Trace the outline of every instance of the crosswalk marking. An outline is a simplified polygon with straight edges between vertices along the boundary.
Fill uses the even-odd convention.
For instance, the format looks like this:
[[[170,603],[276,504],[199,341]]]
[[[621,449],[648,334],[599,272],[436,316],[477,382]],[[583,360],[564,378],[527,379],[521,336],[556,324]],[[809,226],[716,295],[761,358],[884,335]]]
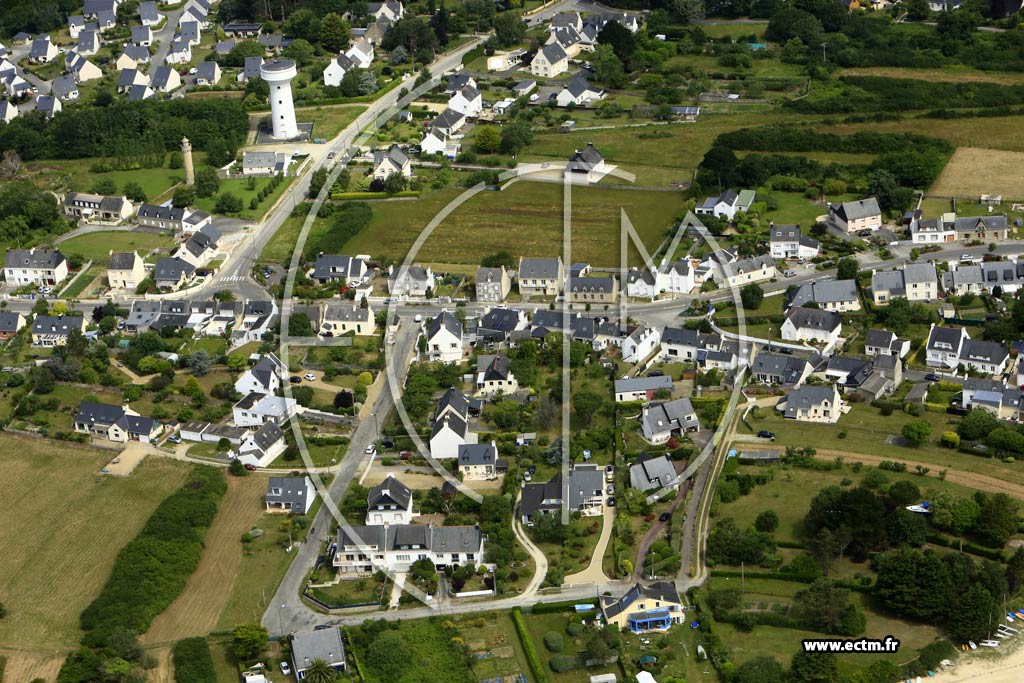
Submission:
[[[246,276],[229,276],[225,277],[219,278],[219,281],[224,282],[240,282],[246,280]]]

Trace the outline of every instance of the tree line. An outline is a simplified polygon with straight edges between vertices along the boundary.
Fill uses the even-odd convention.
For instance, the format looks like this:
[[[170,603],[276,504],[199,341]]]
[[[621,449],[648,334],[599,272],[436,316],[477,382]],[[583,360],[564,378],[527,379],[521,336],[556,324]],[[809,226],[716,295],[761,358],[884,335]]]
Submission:
[[[248,117],[243,107],[236,101],[223,99],[177,99],[168,101],[149,100],[137,102],[116,102],[106,107],[70,107],[51,120],[38,116],[21,116],[0,129],[0,148],[16,150],[23,159],[72,159],[96,157],[105,158],[120,150],[133,148],[151,149],[156,141],[166,150],[171,151],[180,148],[182,137],[188,137],[196,150],[203,151],[218,159],[230,158],[245,139],[249,128]]]

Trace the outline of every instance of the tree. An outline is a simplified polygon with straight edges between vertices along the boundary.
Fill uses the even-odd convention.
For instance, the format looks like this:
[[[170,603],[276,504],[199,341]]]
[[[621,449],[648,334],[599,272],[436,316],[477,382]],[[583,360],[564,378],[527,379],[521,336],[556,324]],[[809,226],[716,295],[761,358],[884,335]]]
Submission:
[[[858,271],[858,265],[856,259],[849,257],[838,260],[837,267],[837,271],[836,280],[847,280],[856,279]]]
[[[359,93],[362,95],[369,95],[377,92],[379,86],[377,76],[375,72],[371,70],[364,70],[359,77]]]
[[[308,192],[308,197],[312,199],[317,197],[328,177],[329,173],[326,167],[320,167],[311,174]]]
[[[520,406],[515,400],[507,399],[498,402],[489,411],[489,415],[499,429],[509,430],[515,427],[518,423],[520,415]]]
[[[740,295],[741,301],[745,309],[755,310],[761,307],[764,297],[764,292],[760,285],[756,283],[750,283],[741,288]]]
[[[371,642],[366,653],[366,662],[368,666],[381,674],[383,680],[401,680],[413,663],[412,649],[401,634],[395,630],[386,630]]]
[[[196,195],[194,188],[186,186],[180,186],[175,191],[172,197],[172,205],[176,208],[185,208],[195,203]]]
[[[408,51],[402,46],[398,46],[389,54],[389,60],[392,65],[399,65],[405,63],[409,58]]]
[[[232,646],[234,654],[241,660],[248,660],[256,657],[266,649],[268,642],[268,630],[260,624],[254,623],[245,623],[235,627],[233,633]]]
[[[497,46],[501,48],[507,48],[523,40],[526,34],[527,26],[516,12],[504,12],[496,15],[493,24]]]
[[[598,44],[608,45],[613,49],[616,56],[621,60],[626,61],[632,56],[636,46],[636,42],[632,33],[618,21],[609,21],[599,33],[597,38]]]
[[[242,199],[230,192],[226,192],[219,195],[215,207],[215,212],[223,214],[232,213],[239,213],[244,209]]]
[[[2,161],[0,159],[0,179],[7,180],[12,180],[17,176],[21,166],[21,158],[17,151],[11,149],[4,152]]]
[[[206,349],[199,349],[188,356],[188,365],[193,371],[194,375],[201,376],[205,374],[213,364],[213,359]]]
[[[836,586],[830,579],[818,578],[807,588],[796,592],[791,609],[794,616],[808,625],[814,630],[832,634],[857,635],[848,631],[862,625],[850,613],[849,590]]]
[[[403,174],[395,172],[388,175],[383,182],[383,191],[389,195],[394,195],[405,190],[408,182],[406,178]]]
[[[215,170],[212,168],[204,166],[197,172],[195,180],[195,188],[196,196],[201,198],[210,197],[217,193],[219,186],[219,179]]]
[[[340,52],[348,48],[351,30],[348,23],[338,13],[332,12],[325,15],[320,23],[319,40],[322,48],[327,52],[333,54]]]
[[[890,544],[894,546],[907,545],[914,547],[918,547],[924,544],[927,536],[927,523],[924,517],[903,507],[898,507],[890,514],[887,523],[887,534]]]
[[[311,9],[298,9],[293,12],[282,25],[283,34],[294,39],[292,45],[300,39],[308,44],[318,42],[320,37],[321,21]]]
[[[924,420],[917,420],[906,423],[901,430],[901,434],[906,441],[907,445],[916,447],[926,442],[932,431],[930,423]]]
[[[533,534],[539,542],[558,544],[564,543],[566,536],[566,526],[562,524],[558,514],[542,514],[534,521]]]
[[[352,393],[348,391],[338,391],[334,397],[333,404],[336,409],[350,409],[354,404],[354,399]]]
[[[338,674],[327,661],[318,658],[313,660],[306,669],[304,679],[307,683],[336,683],[338,680]]]
[[[960,497],[948,492],[941,492],[932,498],[933,512],[930,518],[931,523],[940,529],[948,531],[958,536],[964,534],[974,526],[981,509],[977,501],[972,497]]]
[[[904,5],[906,12],[906,18],[911,21],[922,21],[928,19],[930,15],[930,10],[928,0],[909,0]]]
[[[115,181],[110,178],[98,178],[92,183],[91,190],[92,193],[102,195],[114,195],[117,191],[117,187]]]
[[[769,533],[773,532],[777,529],[779,522],[778,514],[773,510],[764,510],[758,514],[755,520],[755,529],[760,532]]]
[[[1018,529],[1018,505],[1016,501],[1006,494],[1002,493],[985,496],[974,525],[974,530],[985,544],[995,547],[1002,547]]]
[[[501,138],[501,148],[502,152],[514,155],[524,148],[533,143],[533,133],[529,123],[521,120],[518,120],[502,127]]]
[[[968,587],[956,608],[951,611],[948,627],[949,633],[954,642],[965,642],[975,640],[981,640],[985,638],[996,615],[996,602],[988,590],[980,584],[974,583]]]
[[[889,499],[897,506],[905,506],[920,501],[920,490],[917,485],[910,481],[902,480],[894,483],[889,487],[888,494]]]
[[[314,392],[312,387],[306,386],[297,386],[292,388],[292,395],[295,400],[300,406],[307,407],[311,405],[314,398]]]
[[[474,142],[475,149],[485,153],[492,153],[499,150],[501,143],[501,133],[498,127],[494,126],[480,126]]]
[[[576,418],[580,421],[583,426],[589,426],[596,413],[603,408],[605,401],[604,397],[600,394],[590,389],[584,388],[571,394],[572,407]]]
[[[962,438],[969,441],[974,441],[982,439],[1000,426],[998,419],[988,411],[976,409],[968,412],[958,427],[959,433]]]
[[[837,656],[833,653],[807,652],[800,650],[792,658],[788,679],[789,683],[836,683],[840,680],[837,663]]]
[[[794,8],[788,8],[782,10],[771,17],[766,30],[765,35],[771,42],[784,43],[792,38],[798,39],[805,45],[817,45],[820,41],[823,28],[818,18],[808,12]]]
[[[735,671],[734,683],[783,683],[785,679],[785,671],[781,664],[773,657],[769,655],[761,655],[748,660],[738,667]]]
[[[246,57],[262,57],[265,53],[265,49],[257,40],[248,39],[237,42],[225,58],[223,63],[225,66],[240,67],[244,66]]]
[[[315,48],[310,42],[304,39],[296,39],[283,50],[283,56],[296,61],[299,66],[303,66],[309,63],[313,58],[315,54]]]
[[[134,202],[146,202],[147,197],[142,187],[138,182],[132,181],[128,181],[123,187],[122,192],[125,197]]]
[[[600,45],[595,49],[591,59],[594,69],[595,79],[611,88],[621,88],[627,81],[623,63],[610,45]]]

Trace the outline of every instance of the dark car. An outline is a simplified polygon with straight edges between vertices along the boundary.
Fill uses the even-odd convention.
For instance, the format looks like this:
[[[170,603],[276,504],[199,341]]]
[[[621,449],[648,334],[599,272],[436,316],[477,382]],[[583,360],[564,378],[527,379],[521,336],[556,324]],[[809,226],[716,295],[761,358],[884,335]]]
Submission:
[[[669,521],[671,517],[671,513],[667,511],[662,513],[659,517],[659,521],[661,522],[665,522]]]
[[[762,438],[775,439],[775,433],[767,430],[762,430],[757,433],[758,438]]]
[[[609,507],[615,507],[615,498],[613,497],[608,497],[606,505]]]
[[[532,465],[528,467],[527,471],[532,475],[536,473],[536,466]]]
[[[300,376],[294,375],[289,378],[290,383],[295,384],[301,383],[302,382],[302,378]]]
[[[665,375],[664,371],[660,369],[656,369],[651,371],[648,376],[651,377],[660,377]]]
[[[257,470],[257,466],[252,464],[244,464],[245,469],[249,471],[255,471]]]
[[[935,373],[929,373],[925,375],[925,380],[935,382],[942,381],[939,375]]]
[[[382,446],[387,449],[395,448],[394,447],[394,442],[391,440],[385,440],[382,442]]]
[[[314,631],[325,630],[331,628],[331,625],[327,624],[319,624],[314,627]]]

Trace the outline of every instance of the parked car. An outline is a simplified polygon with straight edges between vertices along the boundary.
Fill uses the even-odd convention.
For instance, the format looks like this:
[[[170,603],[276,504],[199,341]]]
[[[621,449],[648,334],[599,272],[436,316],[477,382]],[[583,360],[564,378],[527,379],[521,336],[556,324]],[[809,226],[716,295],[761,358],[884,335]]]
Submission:
[[[523,480],[526,482],[530,482],[532,479],[532,475],[530,472],[526,472],[523,476]]]
[[[664,370],[659,369],[655,369],[648,373],[649,378],[650,377],[661,377],[665,375],[665,374]]]
[[[941,377],[935,373],[928,373],[924,376],[926,381],[936,382],[941,381]]]
[[[400,454],[400,459],[405,460],[411,459],[413,457],[413,453],[410,451],[402,451]]]
[[[176,434],[174,434],[168,437],[168,441],[175,444],[179,444],[183,442],[180,436]]]
[[[758,438],[762,438],[775,439],[775,433],[771,431],[765,430],[760,430],[757,434]]]
[[[297,384],[302,382],[302,378],[301,377],[297,375],[292,375],[294,376],[290,376],[289,381],[293,384]]]
[[[310,372],[304,375],[304,379],[308,381],[315,381],[316,377],[314,373]]]
[[[255,471],[257,470],[257,466],[250,463],[244,465],[245,469],[249,471]]]
[[[787,278],[795,277],[797,274],[795,270],[789,269],[784,272],[784,276]]]
[[[336,154],[335,152],[329,152],[326,158],[329,160],[333,160],[335,158]]]
[[[606,495],[612,496],[614,493],[614,485],[608,485],[606,489]]]
[[[371,455],[376,454],[376,445],[371,443],[364,451],[366,454],[370,454]]]
[[[291,675],[291,670],[289,664],[285,661],[280,662],[280,668],[283,675],[287,676]]]
[[[660,522],[666,522],[670,520],[671,518],[671,513],[667,511],[660,514],[659,519]]]
[[[609,507],[615,507],[615,498],[610,496],[607,500],[606,505]]]
[[[421,323],[423,319],[422,315],[417,313],[414,317],[414,322],[417,323]]]

